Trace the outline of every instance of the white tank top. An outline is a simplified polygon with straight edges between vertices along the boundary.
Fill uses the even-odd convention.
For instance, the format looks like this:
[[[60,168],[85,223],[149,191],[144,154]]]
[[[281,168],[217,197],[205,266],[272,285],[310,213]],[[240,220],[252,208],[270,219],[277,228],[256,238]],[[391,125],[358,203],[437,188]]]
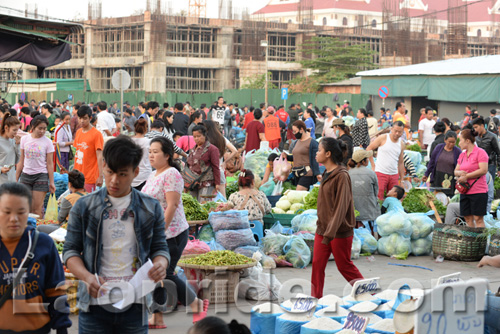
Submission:
[[[399,157],[401,153],[401,137],[395,144],[391,139],[388,133],[386,139],[386,143],[378,148],[377,160],[375,168],[375,171],[383,174],[390,175],[394,175],[398,174],[398,169]]]

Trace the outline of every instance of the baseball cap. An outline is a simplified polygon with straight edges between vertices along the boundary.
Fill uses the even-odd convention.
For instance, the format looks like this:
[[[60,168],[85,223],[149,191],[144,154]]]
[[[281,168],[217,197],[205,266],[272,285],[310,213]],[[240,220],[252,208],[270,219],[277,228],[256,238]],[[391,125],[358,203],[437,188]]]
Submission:
[[[269,106],[267,109],[267,112],[272,114],[276,111],[275,110],[273,106]]]
[[[373,156],[373,151],[367,151],[363,149],[358,149],[353,152],[352,159],[354,161],[357,163],[361,162],[364,159]]]
[[[332,126],[331,126],[333,129],[333,126],[344,125],[345,123],[343,119],[337,118],[338,119],[334,119],[332,122]]]

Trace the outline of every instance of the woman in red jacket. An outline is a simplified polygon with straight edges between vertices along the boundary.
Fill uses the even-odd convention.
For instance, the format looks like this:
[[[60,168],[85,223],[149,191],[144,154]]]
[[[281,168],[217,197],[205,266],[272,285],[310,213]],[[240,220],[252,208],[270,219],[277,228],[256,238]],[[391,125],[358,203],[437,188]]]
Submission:
[[[317,228],[315,237],[311,284],[312,282],[312,297],[322,298],[323,292],[326,266],[331,253],[333,254],[338,270],[350,284],[364,278],[351,260],[351,252],[353,236],[353,230],[356,224],[350,176],[347,170],[342,164],[348,149],[344,142],[333,138],[322,138],[316,157],[317,162],[323,164],[326,169],[323,175],[318,197],[318,215]]]

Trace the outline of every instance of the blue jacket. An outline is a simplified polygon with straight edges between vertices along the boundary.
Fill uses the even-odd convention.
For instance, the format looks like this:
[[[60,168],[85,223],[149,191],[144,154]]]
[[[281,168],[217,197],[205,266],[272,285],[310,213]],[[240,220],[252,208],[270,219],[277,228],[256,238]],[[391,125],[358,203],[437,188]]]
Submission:
[[[12,295],[0,309],[0,333],[6,333],[20,332],[25,333],[49,333],[51,328],[57,329],[58,333],[67,333],[67,328],[71,326],[69,318],[69,308],[66,302],[67,298],[64,287],[65,277],[63,267],[53,240],[46,234],[40,232],[34,252],[34,257],[29,264],[24,275],[16,289],[15,297],[18,308],[23,309],[27,305],[33,309],[43,309],[42,304],[46,304],[48,312],[21,312],[14,315]],[[27,226],[12,255],[9,252],[0,238],[0,298],[7,285],[11,284],[14,276],[13,267],[18,268],[26,255],[29,247],[29,239],[34,240],[34,228]],[[36,303],[40,304],[35,307]]]
[[[70,211],[67,232],[63,254],[63,260],[66,264],[68,259],[76,256],[82,259],[87,270],[93,274],[100,272],[102,243],[102,224],[104,211],[112,205],[107,195],[107,188],[102,189],[79,199]],[[170,255],[166,240],[163,210],[158,201],[132,188],[132,199],[126,214],[132,214],[134,218],[134,226],[138,249],[138,257],[141,267],[149,259],[153,259],[157,256],[164,256],[170,263]],[[81,282],[78,290],[79,306],[83,311],[87,310],[90,299],[84,284]]]
[[[435,147],[433,151],[425,173],[426,174],[424,175],[428,177],[431,173],[431,177],[430,182],[432,183],[434,180],[435,173],[438,159],[443,150],[444,150],[445,144],[440,144]],[[458,158],[462,152],[458,147],[454,146],[453,150],[454,154],[455,164],[454,163],[454,168],[456,167]]]

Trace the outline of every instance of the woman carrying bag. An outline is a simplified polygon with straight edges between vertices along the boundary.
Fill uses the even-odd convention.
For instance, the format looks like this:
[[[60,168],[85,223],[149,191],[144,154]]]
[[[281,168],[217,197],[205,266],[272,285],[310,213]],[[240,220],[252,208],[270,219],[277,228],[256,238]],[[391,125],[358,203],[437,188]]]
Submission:
[[[207,140],[207,129],[202,125],[197,125],[193,130],[193,136],[196,146],[190,151],[185,168],[182,173],[185,185],[185,190],[200,202],[203,202],[210,198],[214,197],[221,188],[220,180],[221,176],[220,171],[219,150]]]

